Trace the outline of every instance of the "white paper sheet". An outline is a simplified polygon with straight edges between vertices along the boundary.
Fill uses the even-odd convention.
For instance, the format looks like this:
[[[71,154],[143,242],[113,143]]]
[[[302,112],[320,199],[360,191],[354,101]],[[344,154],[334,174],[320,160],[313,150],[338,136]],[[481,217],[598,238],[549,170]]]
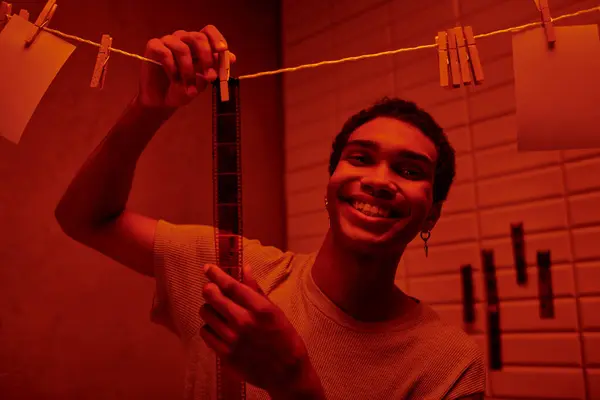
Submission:
[[[516,108],[518,136],[518,147],[520,151],[575,149],[582,149],[600,147],[600,43],[597,25],[556,27],[556,44],[553,50],[548,49],[544,29],[541,28],[513,34],[513,60],[515,79]]]
[[[14,143],[18,143],[26,127],[43,96],[60,70],[74,50],[75,46],[43,30],[29,49],[24,47],[25,42],[35,30],[35,25],[18,16],[13,15],[8,23],[0,33],[0,135]]]

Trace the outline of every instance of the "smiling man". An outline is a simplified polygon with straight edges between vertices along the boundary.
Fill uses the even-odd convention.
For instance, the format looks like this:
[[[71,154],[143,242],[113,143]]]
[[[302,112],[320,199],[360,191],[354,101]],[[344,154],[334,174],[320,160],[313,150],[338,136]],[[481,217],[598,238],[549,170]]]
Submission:
[[[325,201],[331,224],[319,251],[313,254],[297,254],[262,245],[259,241],[244,239],[244,283],[237,282],[215,266],[214,230],[211,226],[177,225],[139,215],[126,207],[137,161],[154,134],[177,109],[189,103],[216,78],[216,52],[227,50],[227,43],[215,27],[209,25],[199,32],[180,31],[149,42],[145,56],[161,62],[163,69],[144,62],[139,92],[118,122],[78,172],[57,207],[55,215],[66,235],[157,281],[156,294],[151,318],[179,335],[190,355],[185,394],[186,399],[215,399],[215,357],[219,355],[226,367],[247,382],[247,399],[483,399],[485,372],[480,349],[460,328],[443,323],[431,308],[401,291],[394,282],[397,266],[408,243],[419,234],[426,241],[438,220],[455,174],[454,152],[442,130],[429,115],[414,104],[398,99],[385,99],[349,119],[335,139],[329,165],[330,176]]]

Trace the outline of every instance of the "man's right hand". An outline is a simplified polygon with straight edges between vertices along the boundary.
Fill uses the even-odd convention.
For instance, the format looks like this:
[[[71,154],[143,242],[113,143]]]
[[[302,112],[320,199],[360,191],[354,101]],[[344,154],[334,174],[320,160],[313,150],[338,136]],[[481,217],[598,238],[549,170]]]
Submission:
[[[208,84],[217,78],[219,69],[218,60],[218,52],[228,51],[228,46],[222,34],[213,25],[208,25],[198,32],[177,31],[160,39],[156,38],[149,41],[146,48],[145,57],[155,60],[161,63],[163,67],[145,61],[142,66],[140,85],[137,101],[144,107],[174,109],[186,105],[208,86]],[[235,63],[235,55],[229,51],[230,63]]]

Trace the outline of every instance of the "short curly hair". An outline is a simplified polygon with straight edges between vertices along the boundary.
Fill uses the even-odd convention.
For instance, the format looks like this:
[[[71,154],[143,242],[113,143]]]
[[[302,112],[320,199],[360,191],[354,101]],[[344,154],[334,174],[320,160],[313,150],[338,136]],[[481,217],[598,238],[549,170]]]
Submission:
[[[397,98],[384,97],[372,105],[356,113],[345,122],[341,130],[336,136],[332,145],[332,150],[329,161],[329,175],[333,174],[340,160],[343,151],[352,133],[360,126],[378,117],[387,117],[394,118],[412,125],[418,129],[434,143],[438,153],[435,171],[433,197],[433,202],[442,202],[446,200],[455,176],[455,151],[443,130],[436,122],[430,114],[418,107],[415,103]]]

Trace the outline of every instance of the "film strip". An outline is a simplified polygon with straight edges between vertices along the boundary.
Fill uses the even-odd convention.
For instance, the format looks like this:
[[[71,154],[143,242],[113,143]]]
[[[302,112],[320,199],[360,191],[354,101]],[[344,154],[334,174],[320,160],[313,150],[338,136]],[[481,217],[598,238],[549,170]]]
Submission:
[[[518,285],[523,286],[527,284],[528,280],[526,255],[523,223],[519,223],[517,224],[511,224],[511,236],[513,252],[514,264],[515,265],[517,281]]]
[[[243,258],[242,233],[242,185],[241,162],[241,131],[239,89],[239,79],[229,78],[228,82],[229,100],[221,101],[219,80],[213,81],[213,193],[215,241],[217,260],[217,265],[230,275],[239,281],[243,281],[242,266]],[[217,400],[246,400],[246,384],[223,369],[219,358],[217,358],[216,371]]]
[[[468,264],[461,266],[462,297],[463,303],[463,322],[466,324],[471,324],[475,322],[475,298],[474,293],[473,270],[472,266]]]
[[[554,296],[553,291],[551,265],[551,252],[547,249],[546,251],[537,251],[538,281],[539,314],[542,319],[548,319],[555,318]]]
[[[500,308],[497,284],[496,269],[493,250],[484,249],[481,252],[483,271],[486,284],[487,310],[487,325],[488,355],[489,369],[494,370],[498,370],[502,369],[502,346],[501,337],[500,314]]]

